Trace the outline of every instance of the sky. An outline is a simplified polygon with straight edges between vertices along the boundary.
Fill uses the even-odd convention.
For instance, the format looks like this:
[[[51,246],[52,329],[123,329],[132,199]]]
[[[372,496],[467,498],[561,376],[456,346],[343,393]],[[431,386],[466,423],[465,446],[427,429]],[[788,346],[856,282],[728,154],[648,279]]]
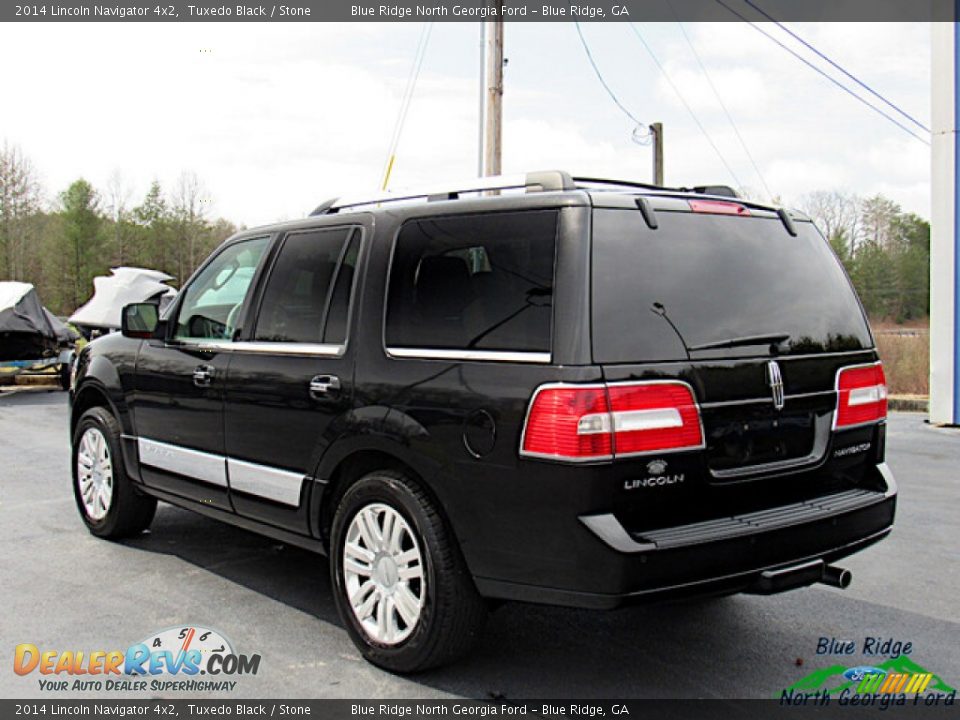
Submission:
[[[45,23],[0,25],[0,66],[6,68],[0,105],[0,140],[17,146],[36,168],[48,202],[80,176],[104,192],[111,178],[121,178],[133,205],[140,201],[154,178],[170,190],[184,172],[197,174],[204,186],[208,214],[248,226],[303,216],[325,198],[377,190],[421,31],[421,23],[272,24]],[[667,75],[655,63],[628,23],[585,23],[582,31],[605,80],[629,113],[643,124],[662,122],[665,127],[665,182],[670,185],[729,184],[762,201],[771,193],[788,206],[800,206],[805,193],[834,189],[865,196],[881,193],[926,218],[930,211],[930,148],[866,108],[746,24],[683,24],[751,155],[747,155],[677,23],[636,23]],[[503,172],[564,168],[576,175],[651,181],[651,147],[633,141],[636,124],[616,106],[591,69],[573,23],[508,23],[505,30]],[[435,23],[401,138],[390,185],[391,190],[477,175],[480,43],[479,23]],[[930,127],[930,25],[921,23],[790,23],[794,31],[919,120]],[[706,137],[672,86],[671,80],[710,138]],[[787,41],[783,32],[766,23],[763,28]]]

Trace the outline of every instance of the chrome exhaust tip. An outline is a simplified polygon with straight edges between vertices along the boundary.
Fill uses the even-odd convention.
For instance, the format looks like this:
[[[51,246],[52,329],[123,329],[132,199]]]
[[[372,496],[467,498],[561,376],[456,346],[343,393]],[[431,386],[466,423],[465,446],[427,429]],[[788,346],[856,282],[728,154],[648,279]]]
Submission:
[[[820,582],[824,584],[842,589],[846,589],[850,584],[852,580],[852,572],[847,569],[834,566],[825,566],[822,575]]]

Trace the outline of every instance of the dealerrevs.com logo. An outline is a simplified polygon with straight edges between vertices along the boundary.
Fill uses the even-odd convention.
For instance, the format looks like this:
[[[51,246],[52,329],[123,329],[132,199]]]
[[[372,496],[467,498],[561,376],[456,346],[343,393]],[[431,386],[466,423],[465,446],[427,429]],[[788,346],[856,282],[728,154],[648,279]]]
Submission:
[[[17,644],[14,655],[14,672],[21,676],[38,675],[39,690],[47,691],[167,691],[233,691],[238,682],[234,677],[257,674],[261,659],[260,654],[246,655],[235,652],[229,640],[218,631],[198,626],[168,627],[123,650],[60,650],[42,648],[30,643]]]

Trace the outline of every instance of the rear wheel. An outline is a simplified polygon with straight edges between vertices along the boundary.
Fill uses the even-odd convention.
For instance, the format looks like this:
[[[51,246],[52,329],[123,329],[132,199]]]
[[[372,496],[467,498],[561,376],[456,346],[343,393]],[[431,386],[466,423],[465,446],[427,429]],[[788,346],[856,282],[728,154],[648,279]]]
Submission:
[[[79,511],[90,532],[99,537],[115,539],[136,535],[150,526],[156,510],[156,500],[141,493],[127,476],[120,451],[120,426],[112,414],[103,407],[94,407],[84,413],[77,425],[73,439],[73,488]]]
[[[475,587],[452,535],[431,500],[417,483],[402,473],[384,470],[366,475],[347,490],[334,515],[330,546],[332,582],[339,614],[354,643],[369,662],[396,672],[414,672],[445,664],[466,653],[478,638],[486,617],[486,608]]]

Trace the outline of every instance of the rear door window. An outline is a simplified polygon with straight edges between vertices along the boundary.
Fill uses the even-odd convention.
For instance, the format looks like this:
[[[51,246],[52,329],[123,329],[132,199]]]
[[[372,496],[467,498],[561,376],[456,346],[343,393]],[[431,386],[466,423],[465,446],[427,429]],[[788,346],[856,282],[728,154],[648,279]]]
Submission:
[[[846,274],[821,235],[810,222],[797,222],[798,237],[790,236],[779,219],[734,217],[686,212],[658,212],[659,229],[650,230],[637,210],[595,209],[593,229],[593,349],[596,363],[656,362],[686,359],[688,352],[695,358],[754,356],[768,354],[802,354],[861,350],[872,345],[866,320]],[[744,339],[759,337],[773,338],[756,344],[743,344]],[[739,340],[729,347],[702,348],[726,344]]]
[[[532,211],[408,220],[398,235],[391,268],[386,317],[386,341],[388,348],[549,352],[551,344],[554,264],[556,248],[557,211]]]
[[[345,341],[347,313],[357,252],[348,257],[348,245],[352,236],[358,236],[355,248],[359,246],[359,233],[353,228],[325,228],[292,233],[285,238],[273,266],[263,294],[253,339],[262,342],[304,343],[317,344],[328,342],[339,344]]]

